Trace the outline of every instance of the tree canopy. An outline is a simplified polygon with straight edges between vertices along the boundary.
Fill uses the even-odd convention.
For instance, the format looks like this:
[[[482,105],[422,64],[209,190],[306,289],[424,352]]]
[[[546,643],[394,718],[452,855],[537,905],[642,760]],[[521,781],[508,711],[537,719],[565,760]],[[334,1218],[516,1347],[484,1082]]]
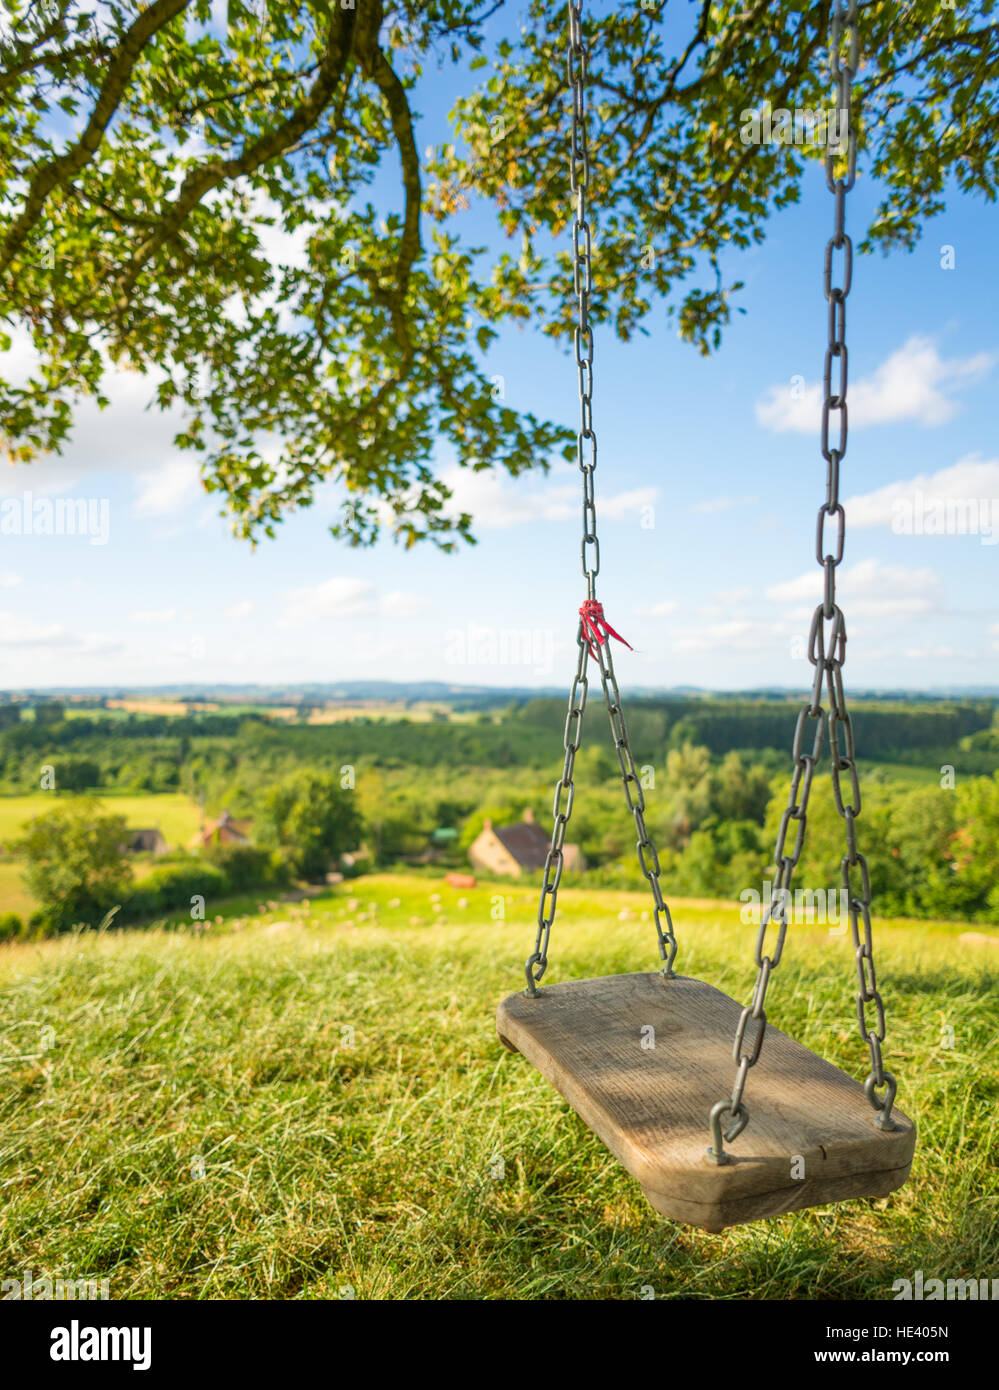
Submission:
[[[567,430],[506,403],[491,376],[488,349],[503,323],[531,323],[568,337],[572,315],[563,4],[531,0],[519,28],[500,0],[229,0],[227,10],[209,0],[3,0],[0,17],[0,348],[9,348],[15,329],[29,336],[39,364],[26,382],[0,368],[0,436],[12,461],[27,461],[66,445],[80,398],[102,401],[112,366],[148,373],[155,402],[184,412],[176,443],[201,455],[206,486],[220,493],[241,535],[270,534],[287,511],[310,503],[320,481],[337,480],[344,499],[333,534],[358,544],[387,530],[408,545],[427,538],[446,548],[472,536],[472,517],[453,513],[433,452],[445,440],[463,467],[520,473],[571,451]],[[587,7],[594,318],[627,339],[664,312],[701,352],[715,348],[740,294],[727,251],[762,241],[770,215],[799,199],[804,169],[825,152],[778,112],[821,111],[831,103],[826,51],[830,0],[803,7],[781,0],[636,1]],[[856,96],[862,171],[877,177],[882,196],[863,248],[912,248],[951,186],[994,200],[997,176],[999,47],[993,1],[871,0],[860,7],[862,59]],[[451,64],[464,91],[452,110],[453,140],[421,152],[413,90]],[[471,245],[461,219],[473,202],[489,204],[510,245]],[[756,143],[743,137],[749,111],[773,111],[775,139]]]
[[[122,847],[128,836],[125,816],[103,813],[100,804],[86,797],[60,806],[29,821],[21,838],[10,847],[25,860],[24,880],[29,892],[39,901],[43,925],[59,931],[83,922],[95,927],[106,912],[127,895],[132,882],[132,870],[123,857]]]

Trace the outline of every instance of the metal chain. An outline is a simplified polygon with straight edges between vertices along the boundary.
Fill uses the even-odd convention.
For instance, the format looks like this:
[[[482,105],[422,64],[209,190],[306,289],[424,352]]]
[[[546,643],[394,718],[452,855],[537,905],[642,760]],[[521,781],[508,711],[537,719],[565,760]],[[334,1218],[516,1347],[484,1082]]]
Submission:
[[[732,1050],[737,1069],[732,1096],[716,1103],[708,1117],[712,1143],[707,1155],[716,1163],[727,1162],[722,1135],[722,1117],[732,1118],[723,1140],[731,1143],[745,1128],[750,1118],[743,1097],[749,1070],[758,1062],[766,1027],[765,1000],[769,981],[781,958],[787,930],[792,878],[803,848],[810,791],[823,740],[822,690],[825,682],[829,697],[828,721],[834,801],[846,825],[847,851],[841,862],[842,883],[847,892],[858,979],[857,1014],[861,1036],[870,1049],[872,1069],[864,1090],[878,1114],[876,1122],[881,1128],[893,1128],[890,1116],[896,1090],[895,1078],[883,1069],[880,1045],[885,1036],[884,1006],[876,985],[872,949],[870,910],[871,896],[867,860],[857,852],[855,822],[861,807],[852,722],[846,706],[842,675],[846,641],[845,617],[835,600],[835,572],[844,555],[845,513],[839,498],[840,464],[847,447],[847,349],[845,337],[845,304],[852,282],[852,240],[845,231],[845,195],[855,183],[857,142],[852,113],[852,84],[858,62],[857,0],[834,0],[831,18],[830,57],[840,122],[846,122],[846,177],[834,178],[835,156],[830,150],[825,159],[826,183],[835,198],[834,230],[824,252],[823,289],[829,307],[820,447],[827,464],[826,499],[818,511],[815,555],[824,572],[823,598],[814,613],[809,634],[808,659],[815,669],[810,700],[798,713],[792,748],[793,771],[788,803],[781,817],[774,857],[775,873],[770,902],[762,915],[755,953],[757,976],[751,1002],[741,1013]],[[842,284],[833,285],[834,252],[843,251]],[[742,1051],[750,1020],[760,1025],[750,1050]],[[830,417],[838,415],[839,438],[835,448],[829,446]],[[769,924],[777,925],[777,939],[769,955],[764,950]],[[835,542],[828,547],[824,529],[828,518],[836,519]],[[865,1006],[874,1003],[878,1022],[874,1028],[867,1027]],[[805,751],[807,721],[815,721],[811,751]],[[841,774],[848,774],[850,803],[843,802]],[[850,870],[859,868],[861,881],[858,893],[850,883]],[[787,853],[786,840],[791,821],[796,823],[793,848]],[[833,359],[839,359],[838,383],[833,391]],[[881,1086],[887,1088],[883,1101],[876,1095]],[[848,56],[842,61],[844,38]]]
[[[570,187],[575,203],[572,235],[574,292],[577,300],[577,322],[574,332],[574,350],[578,373],[580,420],[577,436],[577,460],[582,476],[583,490],[581,562],[589,599],[595,598],[595,583],[599,568],[599,543],[597,538],[594,475],[597,459],[597,441],[592,425],[593,333],[589,318],[589,305],[592,286],[591,231],[587,217],[586,197],[590,178],[585,95],[586,55],[581,28],[582,0],[568,0],[568,31],[567,72],[572,102],[570,146]]]
[[[575,757],[580,745],[588,684],[586,674],[589,651],[584,635],[583,624],[581,619],[577,634],[578,655],[576,671],[570,691],[564,735],[564,761],[562,774],[556,786],[553,805],[554,824],[551,843],[545,862],[538,912],[538,926],[535,950],[525,963],[527,993],[533,996],[538,993],[537,986],[546,970],[549,939],[556,911],[558,888],[563,868],[563,850],[566,830],[571,814],[575,793],[573,776]]]
[[[872,943],[870,875],[866,858],[857,851],[855,821],[861,810],[861,795],[856,765],[852,721],[846,703],[842,674],[847,635],[842,612],[835,603],[835,571],[844,556],[845,514],[838,495],[841,462],[847,447],[847,351],[845,339],[845,302],[852,284],[852,242],[844,227],[845,194],[855,185],[857,140],[852,111],[852,86],[859,59],[857,0],[836,0],[832,18],[831,69],[837,83],[840,120],[845,120],[848,140],[846,177],[834,178],[834,155],[827,153],[825,164],[826,182],[835,199],[834,230],[825,251],[824,290],[829,306],[821,443],[827,466],[827,496],[817,518],[816,558],[824,568],[824,598],[813,619],[809,653],[819,672],[824,665],[829,701],[828,721],[833,793],[836,807],[845,824],[847,851],[841,862],[841,880],[848,897],[848,909],[859,988],[856,1003],[859,1034],[870,1051],[871,1070],[864,1091],[877,1114],[875,1124],[886,1130],[894,1128],[891,1115],[897,1088],[895,1077],[884,1070],[881,1045],[887,1035],[884,1004],[877,986]],[[829,420],[834,410],[840,418],[838,447],[829,448]],[[833,284],[832,262],[835,250],[843,250],[842,285]],[[826,549],[824,530],[827,517],[836,519],[835,549]],[[849,776],[849,802],[844,801],[841,780],[843,772]],[[833,358],[839,358],[839,382],[833,392]],[[877,1022],[869,1027],[865,1007],[873,1003]],[[851,885],[851,868],[860,872],[859,892]],[[826,648],[824,623],[832,619],[833,628]],[[841,59],[844,38],[847,52],[846,62]]]
[[[637,773],[626,728],[620,695],[614,672],[610,640],[596,646],[603,689],[620,768],[626,803],[634,818],[637,835],[636,845],[640,866],[652,893],[655,923],[660,957],[665,964],[662,974],[668,978],[674,978],[673,965],[678,948],[670,912],[661,892],[659,856],[646,828],[644,791]]]
[[[594,600],[599,561],[594,484],[598,445],[592,423],[593,335],[589,317],[591,286],[591,233],[586,213],[586,195],[590,179],[585,94],[586,56],[581,27],[582,0],[568,0],[567,74],[572,98],[570,154],[570,185],[575,204],[572,236],[574,289],[578,310],[574,347],[579,383],[580,421],[577,436],[577,460],[581,472],[583,493],[581,563],[589,600]],[[548,963],[547,953],[564,860],[564,841],[574,799],[574,761],[580,745],[587,690],[587,664],[591,649],[582,619],[577,630],[577,667],[570,691],[564,737],[564,763],[553,801],[554,828],[543,872],[535,949],[524,965],[528,994],[534,996]],[[671,917],[659,886],[660,862],[644,822],[645,802],[628,738],[608,640],[595,639],[595,650],[622,777],[626,802],[635,819],[639,862],[652,891],[660,958],[666,963],[663,974],[670,978],[677,948]]]

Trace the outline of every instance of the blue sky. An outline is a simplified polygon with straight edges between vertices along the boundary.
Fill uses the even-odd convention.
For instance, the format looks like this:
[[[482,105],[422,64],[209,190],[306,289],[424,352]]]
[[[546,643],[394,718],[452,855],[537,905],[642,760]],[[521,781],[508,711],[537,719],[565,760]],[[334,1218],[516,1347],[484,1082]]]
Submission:
[[[576,611],[585,594],[579,568],[579,474],[567,464],[517,482],[481,475],[455,478],[457,498],[477,516],[478,545],[447,557],[425,547],[406,553],[387,542],[365,552],[336,545],[324,530],[333,499],[327,495],[255,550],[232,537],[215,499],[200,491],[193,459],[172,449],[173,421],[146,407],[151,382],[123,373],[110,380],[111,410],[82,409],[73,440],[61,458],[4,470],[0,499],[75,497],[108,501],[106,544],[79,536],[0,533],[0,686],[445,679],[458,684],[566,686],[572,670]],[[728,262],[746,286],[720,352],[706,360],[678,341],[660,306],[649,319],[650,335],[622,345],[604,330],[595,341],[594,419],[600,445],[597,492],[602,564],[599,592],[611,621],[636,647],[616,660],[621,686],[804,687],[810,678],[803,644],[821,580],[814,556],[815,515],[825,491],[816,401],[826,335],[821,263],[833,204],[816,164],[801,203],[772,220],[766,244]],[[998,370],[995,208],[954,195],[913,254],[856,258],[848,313],[850,434],[841,487],[849,522],[839,590],[848,625],[847,686],[907,689],[999,684],[999,606],[995,598],[999,542],[999,456],[994,405]],[[487,372],[503,376],[507,403],[573,425],[577,414],[575,369],[566,353],[535,332],[505,330],[487,357]],[[973,504],[978,533],[902,534],[897,527],[921,495],[931,527],[935,500]],[[428,75],[417,98],[425,143],[446,138],[444,119],[459,83],[448,68]],[[859,240],[877,195],[862,172],[848,206],[848,224]],[[954,269],[941,268],[942,246],[953,246]],[[9,371],[24,367],[24,346],[17,343]],[[480,233],[480,215],[470,212],[469,241]],[[442,449],[438,465],[449,474],[454,463]]]

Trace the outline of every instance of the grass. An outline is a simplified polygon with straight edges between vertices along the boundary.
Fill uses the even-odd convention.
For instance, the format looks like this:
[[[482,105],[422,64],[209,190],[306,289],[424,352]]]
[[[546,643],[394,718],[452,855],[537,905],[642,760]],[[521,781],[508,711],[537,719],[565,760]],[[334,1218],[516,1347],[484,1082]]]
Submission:
[[[37,907],[37,902],[27,891],[22,881],[23,863],[17,860],[0,859],[0,912],[14,912],[26,920]]]
[[[463,893],[423,879],[380,876],[346,884],[323,898],[191,931],[115,932],[0,950],[0,1050],[5,1084],[0,1109],[0,1273],[109,1278],[113,1298],[635,1298],[649,1285],[659,1298],[890,1298],[893,1278],[995,1276],[997,1242],[995,951],[959,944],[960,924],[895,922],[879,926],[876,949],[889,1017],[888,1057],[900,1078],[900,1103],[921,1127],[916,1161],[907,1187],[883,1202],[853,1201],[708,1235],[656,1217],[629,1176],[528,1064],[499,1046],[492,1023],[497,1000],[520,985],[522,961],[533,944],[534,889],[489,884]],[[853,968],[848,942],[818,927],[794,930],[768,999],[771,1021],[857,1075],[865,1058],[853,1024]],[[654,967],[653,935],[640,894],[566,891],[553,937],[551,979]],[[676,904],[681,969],[748,998],[753,934],[725,904]],[[492,921],[489,909],[502,893],[506,920]],[[947,1023],[954,1029],[954,1048],[939,1046]]]
[[[183,793],[129,793],[103,789],[94,792],[93,796],[107,812],[124,816],[131,828],[158,827],[171,847],[184,847],[197,832],[201,824],[200,807]],[[72,801],[72,794],[54,796],[50,791],[24,795],[0,796],[0,845],[17,838],[28,821]]]
[[[123,815],[131,828],[158,827],[170,847],[183,847],[193,838],[202,823],[200,807],[183,793],[122,793],[112,790],[101,790],[93,793],[106,812]],[[18,838],[28,821],[70,801],[70,795],[54,796],[50,791],[26,795],[0,796],[0,846]],[[11,911],[26,919],[37,909],[38,903],[26,890],[22,881],[23,864],[19,859],[1,858],[0,863],[0,912]],[[154,860],[137,857],[130,860],[135,880],[140,881],[154,868]]]
[[[24,861],[19,859],[0,860],[0,912],[15,912],[26,922],[39,906],[38,902],[27,890],[23,881]],[[129,861],[135,882],[139,883],[153,871],[158,861],[151,855],[133,856]]]
[[[862,785],[872,784],[897,793],[920,789],[939,789],[941,782],[941,768],[934,759],[928,758],[925,764],[914,764],[858,761]],[[955,761],[958,765],[960,775],[960,757],[955,753]]]

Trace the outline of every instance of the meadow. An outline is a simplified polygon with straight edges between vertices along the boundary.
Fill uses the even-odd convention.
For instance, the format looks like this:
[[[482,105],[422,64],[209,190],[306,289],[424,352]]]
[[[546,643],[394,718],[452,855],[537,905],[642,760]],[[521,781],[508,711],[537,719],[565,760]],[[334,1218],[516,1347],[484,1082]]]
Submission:
[[[889,1299],[895,1278],[984,1276],[995,1272],[998,1244],[996,951],[959,942],[966,923],[876,922],[876,956],[888,1013],[887,1055],[900,1080],[899,1102],[920,1128],[910,1182],[888,1199],[852,1201],[709,1235],[656,1217],[632,1179],[523,1059],[504,1051],[493,1030],[496,1002],[522,984],[522,961],[534,943],[535,885],[487,884],[462,892],[426,877],[377,875],[344,884],[302,904],[239,905],[204,927],[77,934],[0,948],[0,1054],[5,1082],[0,1110],[0,1271],[109,1279],[112,1298],[641,1298],[798,1299]],[[817,925],[794,928],[767,1001],[771,1022],[862,1078],[867,1056],[855,1033],[850,942]],[[550,980],[656,967],[654,939],[643,894],[565,889],[552,940]],[[753,932],[727,904],[676,901],[680,968],[742,998],[751,989]]]
[[[184,846],[197,832],[202,820],[200,808],[190,797],[182,793],[121,793],[111,789],[102,789],[92,794],[105,812],[125,817],[129,828],[159,828],[170,846]],[[30,819],[49,813],[54,805],[51,791],[17,796],[0,796],[0,845],[16,838]]]
[[[120,793],[114,790],[102,790],[93,794],[105,812],[124,816],[130,829],[159,827],[169,845],[186,845],[198,830],[201,823],[201,810],[189,796],[179,793]],[[21,796],[0,796],[0,846],[5,846],[18,837],[31,818],[49,813],[53,806],[53,794],[40,792]],[[23,882],[24,862],[18,857],[1,857],[0,862],[0,912],[13,912],[26,920],[40,907]],[[140,882],[155,868],[156,860],[147,854],[129,857],[135,881]],[[61,797],[60,801],[64,804],[72,797]]]

